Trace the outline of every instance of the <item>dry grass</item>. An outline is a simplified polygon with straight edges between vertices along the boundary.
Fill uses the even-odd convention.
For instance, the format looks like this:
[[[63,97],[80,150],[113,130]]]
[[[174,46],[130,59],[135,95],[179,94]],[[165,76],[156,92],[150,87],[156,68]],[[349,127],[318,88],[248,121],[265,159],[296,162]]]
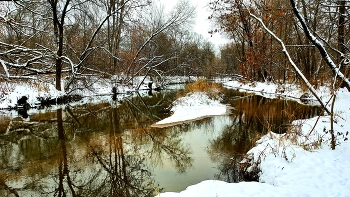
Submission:
[[[220,98],[223,91],[223,89],[222,85],[217,83],[209,82],[204,79],[198,79],[198,80],[192,83],[188,84],[186,84],[185,89],[177,94],[177,97],[181,97],[187,94],[187,93],[200,92],[205,92],[210,98],[214,98],[216,99]]]
[[[0,99],[6,95],[10,92],[12,92],[13,91],[15,86],[14,87],[14,83],[5,81],[1,81],[3,82],[0,82]]]
[[[41,81],[37,81],[24,79],[20,82],[12,81],[8,81],[0,80],[0,95],[4,95],[14,91],[16,86],[27,84],[27,85],[32,87],[40,92],[49,92],[50,88],[48,83],[44,83]]]
[[[39,82],[33,82],[32,84],[34,88],[38,90],[40,92],[49,92],[50,89],[48,84]]]

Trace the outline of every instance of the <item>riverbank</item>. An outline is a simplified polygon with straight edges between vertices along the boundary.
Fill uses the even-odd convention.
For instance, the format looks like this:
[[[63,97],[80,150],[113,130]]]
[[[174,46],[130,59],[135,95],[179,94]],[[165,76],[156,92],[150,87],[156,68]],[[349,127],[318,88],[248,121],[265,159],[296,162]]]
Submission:
[[[348,167],[350,164],[350,146],[349,142],[350,118],[350,93],[344,89],[339,89],[336,93],[336,99],[334,107],[334,118],[333,133],[331,130],[331,117],[327,115],[309,119],[293,121],[291,130],[284,134],[275,134],[271,132],[261,138],[257,141],[256,146],[249,151],[241,164],[247,166],[246,170],[250,171],[255,170],[259,170],[259,182],[251,182],[229,183],[213,180],[209,180],[190,186],[185,190],[179,193],[169,192],[159,194],[158,197],[180,197],[189,196],[193,197],[220,196],[348,196],[350,193],[350,170]],[[301,89],[294,85],[288,85],[280,86],[273,84],[258,83],[250,84],[243,84],[236,81],[223,82],[225,87],[237,89],[241,91],[254,91],[254,92],[270,98],[283,97],[289,97],[297,99],[305,93]],[[322,100],[326,103],[330,98],[330,91],[325,87],[321,87],[318,92]],[[331,149],[332,138],[335,143],[335,150]]]
[[[16,109],[18,106],[18,102],[22,97],[26,97],[26,102],[33,108],[37,108],[44,106],[69,103],[71,105],[80,105],[86,103],[109,102],[114,95],[115,99],[121,99],[130,93],[135,92],[137,87],[140,90],[149,90],[149,84],[151,81],[149,77],[142,77],[144,76],[136,77],[127,86],[116,82],[119,77],[117,77],[105,78],[91,77],[85,81],[81,81],[68,91],[57,91],[52,80],[53,79],[43,78],[36,80],[29,80],[20,82],[6,81],[0,82],[0,110],[7,110]],[[188,77],[177,76],[173,77],[168,77],[161,83],[164,85],[182,83],[195,80],[197,77]],[[152,88],[154,89],[159,88],[159,82],[156,83],[152,81]],[[62,79],[62,88],[69,82],[68,79]],[[67,102],[57,102],[65,98],[68,98]],[[79,97],[79,99],[69,99],[73,96],[74,98]]]

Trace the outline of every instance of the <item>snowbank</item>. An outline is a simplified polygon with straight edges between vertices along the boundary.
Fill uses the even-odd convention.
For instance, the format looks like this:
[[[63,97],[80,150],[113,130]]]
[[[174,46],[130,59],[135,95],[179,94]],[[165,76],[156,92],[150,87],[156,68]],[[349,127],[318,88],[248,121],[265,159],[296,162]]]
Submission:
[[[173,102],[173,106],[171,110],[174,113],[169,117],[164,119],[152,125],[152,127],[161,127],[170,126],[183,123],[183,122],[195,120],[202,118],[209,117],[207,116],[223,115],[227,114],[228,106],[221,104],[219,100],[215,100],[210,98],[203,92],[196,92],[189,94],[184,97],[178,99]]]
[[[157,195],[157,197],[217,197],[239,197],[262,196],[267,196],[271,197],[278,196],[297,196],[295,195],[291,195],[282,189],[267,184],[255,182],[228,183],[221,181],[211,180],[207,180],[195,185],[190,186],[185,190],[179,193],[170,192],[164,193]]]
[[[281,98],[292,99],[301,103],[303,102],[299,99],[306,93],[311,97],[309,104],[314,104],[312,103],[318,104],[316,100],[317,99],[312,96],[311,92],[304,92],[299,85],[291,84],[284,84],[264,83],[260,82],[246,83],[245,84],[237,81],[229,81],[223,83],[224,87],[234,89],[236,89],[243,92],[251,92],[258,95],[263,96],[267,98]],[[323,97],[327,97],[329,92],[326,87],[322,87],[317,90],[317,94],[322,98]]]

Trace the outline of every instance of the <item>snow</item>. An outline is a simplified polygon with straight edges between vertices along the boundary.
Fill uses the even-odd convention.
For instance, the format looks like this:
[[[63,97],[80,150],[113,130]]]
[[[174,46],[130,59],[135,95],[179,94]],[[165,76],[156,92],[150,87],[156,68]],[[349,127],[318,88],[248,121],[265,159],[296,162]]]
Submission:
[[[336,92],[337,96],[334,108],[335,116],[334,131],[337,146],[335,150],[331,150],[330,145],[331,140],[330,129],[330,116],[325,116],[317,117],[305,120],[297,120],[293,122],[292,130],[288,133],[284,134],[277,134],[270,132],[257,141],[256,146],[249,150],[246,157],[241,163],[248,163],[252,166],[247,170],[252,170],[254,166],[260,168],[259,178],[259,182],[250,182],[230,183],[214,180],[207,180],[191,186],[179,193],[169,192],[158,194],[157,197],[202,197],[223,196],[227,197],[234,196],[258,196],[262,197],[281,196],[350,196],[350,145],[347,139],[349,138],[350,122],[350,93],[344,89],[340,89]],[[244,84],[234,81],[223,83],[227,87],[238,89],[241,91],[253,91],[258,94],[272,98],[281,96],[296,99],[300,97],[303,93],[296,85],[279,85],[262,83]],[[321,98],[324,102],[329,100],[330,91],[324,87],[317,90]],[[188,113],[182,113],[184,117]]]
[[[186,190],[178,193],[169,192],[157,195],[160,197],[203,197],[207,196],[214,197],[218,196],[219,197],[229,197],[250,196],[271,196],[269,197],[278,196],[288,196],[286,192],[282,190],[279,190],[268,184],[253,182],[229,183],[221,181],[212,180],[208,180],[192,186],[189,186]]]
[[[32,107],[40,105],[38,97],[45,98],[57,98],[63,96],[68,93],[71,94],[77,94],[84,97],[80,102],[71,104],[72,105],[77,105],[85,103],[93,103],[109,101],[112,94],[112,87],[117,87],[118,99],[126,95],[130,92],[134,91],[137,86],[141,84],[141,89],[148,89],[148,82],[152,81],[147,77],[143,80],[144,76],[135,77],[132,82],[132,85],[127,86],[119,84],[117,81],[126,76],[118,75],[120,76],[114,76],[110,79],[106,78],[106,79],[98,77],[91,77],[85,80],[91,82],[86,85],[83,80],[77,82],[70,86],[72,92],[57,91],[54,85],[54,81],[46,79],[39,79],[34,81],[30,81],[17,83],[11,82],[0,82],[0,110],[2,109],[15,108],[17,105],[17,101],[25,95],[28,99],[27,101]],[[181,83],[188,81],[195,80],[195,77],[187,77],[176,76],[172,77],[168,77],[166,82],[170,81],[174,83]],[[63,78],[61,87],[62,86],[63,88],[69,79]],[[158,84],[156,80],[153,84],[153,88],[156,88]],[[90,88],[80,88],[87,86]]]
[[[49,84],[45,84],[35,83],[31,84],[21,82],[21,83],[17,84],[11,83],[7,83],[6,85],[2,85],[2,87],[6,87],[5,91],[4,89],[4,94],[0,95],[0,109],[8,108],[12,108],[16,106],[17,104],[17,100],[21,98],[22,96],[26,96],[29,100],[27,102],[33,106],[37,103],[38,103],[37,97],[49,97],[53,98],[61,96],[65,95],[63,94],[65,93],[61,91],[57,91],[53,85]]]
[[[155,127],[160,127],[171,124],[177,124],[186,121],[195,120],[201,118],[207,117],[208,116],[223,115],[227,114],[227,105],[221,104],[219,100],[214,100],[208,97],[205,93],[201,92],[193,92],[195,93],[188,94],[184,97],[178,99],[172,104],[174,105],[171,110],[174,113],[169,117],[164,119],[158,122],[153,125]]]

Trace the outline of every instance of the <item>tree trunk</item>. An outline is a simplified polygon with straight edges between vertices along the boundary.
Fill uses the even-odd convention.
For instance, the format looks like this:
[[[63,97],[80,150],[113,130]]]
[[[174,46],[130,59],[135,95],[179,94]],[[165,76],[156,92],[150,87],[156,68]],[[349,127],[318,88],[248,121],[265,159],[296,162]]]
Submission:
[[[345,43],[345,19],[346,13],[345,2],[344,0],[340,0],[338,1],[339,11],[338,28],[338,49],[340,52],[344,54],[346,50]]]
[[[344,58],[344,55],[346,51],[345,40],[345,34],[346,12],[346,8],[345,4],[346,4],[345,0],[339,0],[338,3],[339,10],[338,29],[338,50],[342,53],[339,55],[339,59],[338,61],[341,65]],[[347,66],[341,66],[340,68],[341,72],[343,72],[345,76],[346,77],[348,78],[349,77],[349,73],[347,69]]]
[[[64,21],[67,13],[67,9],[70,2],[70,0],[66,0],[61,14],[57,13],[59,12],[57,8],[58,1],[56,0],[48,0],[51,6],[51,8],[53,19],[54,33],[56,38],[57,50],[56,55],[57,55],[55,63],[56,63],[56,89],[60,91],[62,90],[61,85],[62,66],[63,62],[62,63],[63,48],[64,28]],[[60,19],[59,17],[60,14]]]
[[[56,89],[60,91],[62,90],[61,85],[61,81],[62,65],[62,60],[63,59],[59,58],[57,59],[56,60],[56,82],[55,86],[56,84]]]

